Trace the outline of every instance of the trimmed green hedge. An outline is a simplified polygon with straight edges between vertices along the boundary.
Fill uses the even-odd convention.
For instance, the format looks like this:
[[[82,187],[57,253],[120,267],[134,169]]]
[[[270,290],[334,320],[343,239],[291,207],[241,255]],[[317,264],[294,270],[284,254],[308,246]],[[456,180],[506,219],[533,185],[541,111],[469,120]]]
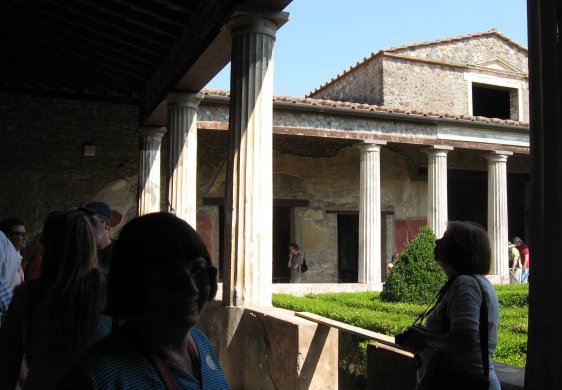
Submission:
[[[447,279],[445,274],[434,260],[435,235],[431,228],[427,226],[422,226],[416,235],[401,254],[389,275],[388,279],[384,285],[380,296],[383,301],[392,302],[407,302],[421,304],[427,304],[431,303]]]
[[[336,293],[308,295],[304,297],[299,297],[286,294],[273,294],[273,301],[274,306],[295,311],[304,311],[313,313],[355,326],[392,336],[410,326],[416,317],[426,309],[426,305],[403,303],[383,302],[377,292],[362,292],[360,293]],[[493,360],[517,366],[524,367],[525,363],[527,346],[528,312],[528,284],[495,286],[496,291],[500,305],[500,320],[497,350]],[[349,347],[348,337],[346,341],[345,353],[340,355],[340,366],[347,374],[355,377],[365,375],[366,365],[366,344],[363,339],[352,342],[354,347]]]

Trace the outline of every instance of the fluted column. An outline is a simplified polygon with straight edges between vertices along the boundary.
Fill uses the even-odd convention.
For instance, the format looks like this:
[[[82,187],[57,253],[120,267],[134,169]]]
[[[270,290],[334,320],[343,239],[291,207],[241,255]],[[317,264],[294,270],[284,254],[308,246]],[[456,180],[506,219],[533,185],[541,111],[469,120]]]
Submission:
[[[377,285],[382,282],[381,275],[381,223],[380,168],[380,145],[386,142],[378,143],[366,143],[360,146],[360,187],[359,210],[359,239],[358,282],[371,285]]]
[[[223,301],[228,306],[271,306],[272,282],[272,112],[273,86],[273,48],[277,26],[275,22],[260,16],[248,14],[242,14],[231,19],[227,24],[232,37],[230,116],[229,117],[229,144],[225,215],[227,233],[225,239],[225,275],[223,289]]]
[[[140,139],[139,140],[140,157],[139,178],[139,185],[138,194],[139,198],[138,205],[138,214],[143,215],[148,213],[160,211],[161,168],[160,160],[161,158],[161,140],[167,128],[161,127],[144,127],[139,130]]]
[[[202,95],[187,93],[172,93],[167,97],[169,138],[168,149],[168,204],[169,210],[195,228],[196,224],[196,206],[197,140],[197,111]]]
[[[453,149],[452,147],[438,145],[426,150],[428,157],[428,225],[434,232],[437,238],[441,238],[447,228],[448,214],[447,170],[447,155],[448,151]]]
[[[509,283],[508,250],[507,251],[508,233],[507,182],[507,158],[513,153],[502,151],[497,151],[486,156],[488,164],[488,232],[491,248],[491,264],[490,275],[496,275],[495,283]]]

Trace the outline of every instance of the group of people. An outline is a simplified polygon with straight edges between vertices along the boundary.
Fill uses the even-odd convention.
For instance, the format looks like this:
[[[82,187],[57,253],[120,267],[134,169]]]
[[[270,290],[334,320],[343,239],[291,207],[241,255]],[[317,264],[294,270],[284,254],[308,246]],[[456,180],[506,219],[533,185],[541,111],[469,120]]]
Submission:
[[[217,271],[201,238],[189,224],[169,213],[155,213],[135,218],[125,225],[116,240],[110,239],[112,209],[104,202],[92,202],[81,208],[52,212],[47,216],[41,235],[40,265],[37,278],[25,280],[20,253],[27,238],[24,225],[0,235],[0,308],[5,315],[0,330],[0,389],[14,389],[18,384],[26,389],[93,389],[108,388],[224,389],[229,387],[219,362],[206,336],[194,327],[207,301],[214,298],[217,291]],[[23,246],[17,250],[20,238]]]

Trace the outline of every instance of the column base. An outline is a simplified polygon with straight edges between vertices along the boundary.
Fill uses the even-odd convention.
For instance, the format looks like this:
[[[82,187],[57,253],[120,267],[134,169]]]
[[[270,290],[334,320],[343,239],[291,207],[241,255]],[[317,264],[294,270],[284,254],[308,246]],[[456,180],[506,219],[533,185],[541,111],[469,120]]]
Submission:
[[[498,275],[488,274],[490,275],[486,275],[486,277],[491,283],[495,285],[499,285],[510,284],[510,279],[509,275]]]

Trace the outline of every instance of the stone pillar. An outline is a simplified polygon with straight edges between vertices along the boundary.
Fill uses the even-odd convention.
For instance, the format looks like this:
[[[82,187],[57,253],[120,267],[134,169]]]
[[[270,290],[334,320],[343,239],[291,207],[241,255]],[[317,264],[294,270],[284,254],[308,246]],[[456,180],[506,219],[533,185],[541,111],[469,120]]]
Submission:
[[[508,156],[512,155],[512,152],[500,151],[496,151],[486,156],[488,164],[488,234],[490,239],[491,251],[491,264],[490,275],[494,276],[493,282],[498,283],[509,283],[508,251],[507,247],[508,237],[507,193],[507,174],[506,165]]]
[[[232,37],[231,84],[229,126],[229,143],[225,215],[226,232],[225,237],[225,266],[223,290],[223,302],[229,306],[271,306],[272,284],[272,121],[273,77],[273,49],[277,24],[271,20],[254,14],[240,14],[226,23]]]
[[[196,227],[196,200],[197,146],[197,111],[202,95],[187,93],[172,93],[167,97],[169,138],[168,147],[168,206],[170,211],[187,222],[194,228]]]
[[[447,154],[449,150],[453,150],[453,147],[438,145],[426,150],[428,157],[428,225],[434,232],[437,238],[441,238],[447,228],[448,214],[447,170]]]
[[[139,195],[138,206],[138,214],[143,215],[149,213],[160,211],[160,196],[161,176],[160,172],[161,146],[161,141],[166,129],[163,127],[144,127],[139,130],[140,137],[139,142],[140,155],[139,180],[138,197]]]
[[[380,191],[380,145],[387,142],[370,143],[366,143],[360,146],[360,187],[359,210],[359,248],[358,271],[358,282],[375,286],[382,282],[381,275],[381,208],[380,204],[381,200]]]

